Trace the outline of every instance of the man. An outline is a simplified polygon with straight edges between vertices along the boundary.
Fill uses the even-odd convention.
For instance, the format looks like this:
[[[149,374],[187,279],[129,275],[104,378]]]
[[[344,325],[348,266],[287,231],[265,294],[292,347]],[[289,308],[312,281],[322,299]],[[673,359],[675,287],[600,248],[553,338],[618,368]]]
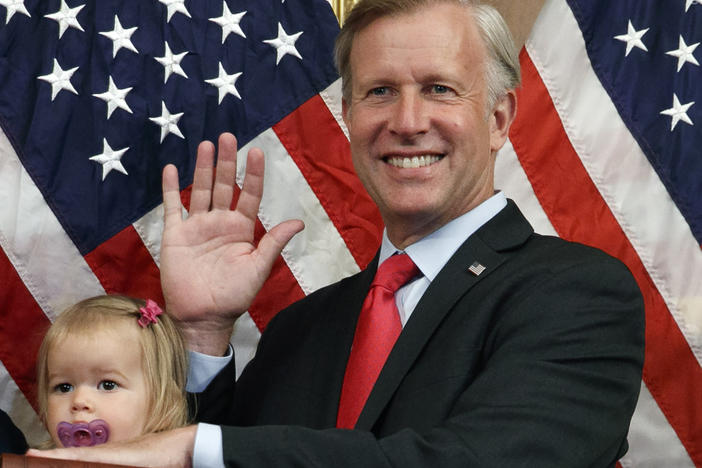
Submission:
[[[188,464],[194,446],[194,465],[267,466],[533,466],[544,467],[611,466],[626,450],[627,427],[638,396],[643,360],[643,304],[633,278],[621,263],[596,250],[535,234],[514,204],[493,188],[495,154],[505,141],[516,111],[518,63],[505,26],[493,9],[458,0],[364,0],[351,13],[337,42],[337,60],[344,84],[343,117],[348,127],[354,166],[381,213],[386,226],[381,250],[367,270],[312,294],[275,316],[262,336],[257,355],[235,384],[231,362],[199,396],[201,418],[226,426],[201,425],[148,437],[128,445],[58,455],[153,466]],[[226,353],[234,320],[249,307],[281,249],[302,227],[300,221],[288,221],[272,229],[257,246],[252,245],[254,223],[262,191],[263,155],[255,149],[249,154],[244,185],[235,211],[229,211],[235,170],[236,146],[231,134],[220,137],[217,173],[213,175],[214,146],[206,142],[200,145],[189,218],[182,221],[175,168],[164,169],[165,226],[162,257],[162,277],[169,313],[179,320],[192,350],[217,357]],[[419,269],[393,296],[402,329],[392,349],[366,359],[361,378],[377,365],[379,374],[360,398],[358,385],[348,384],[355,353],[363,346],[364,301],[377,270],[408,256]],[[361,404],[348,416],[346,393]]]

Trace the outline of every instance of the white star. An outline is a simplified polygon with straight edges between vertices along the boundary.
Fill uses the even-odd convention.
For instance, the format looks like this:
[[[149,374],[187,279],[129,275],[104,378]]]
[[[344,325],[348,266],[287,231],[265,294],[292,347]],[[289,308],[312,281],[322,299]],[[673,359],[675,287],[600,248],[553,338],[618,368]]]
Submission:
[[[246,37],[239,24],[242,18],[248,11],[239,12],[241,13],[232,14],[227,5],[226,2],[223,2],[223,13],[221,17],[215,18],[210,18],[209,20],[220,25],[222,28],[222,44],[224,43],[228,35],[233,32],[246,39]]]
[[[681,105],[678,98],[676,94],[674,94],[673,101],[673,107],[660,112],[660,114],[667,115],[672,117],[671,128],[671,132],[673,131],[679,121],[683,120],[682,121],[690,125],[694,125],[692,121],[689,117],[686,112],[694,103],[694,101],[683,105]]]
[[[62,90],[65,89],[72,92],[77,95],[78,93],[73,86],[70,81],[73,74],[79,67],[75,67],[71,69],[67,70],[62,69],[57,60],[58,59],[54,59],[54,63],[52,73],[38,77],[38,79],[51,83],[52,89],[52,96],[51,100],[53,101],[58,93]]]
[[[165,102],[162,102],[162,115],[159,117],[150,118],[150,120],[154,122],[161,127],[161,136],[160,141],[163,142],[164,138],[170,133],[172,133],[184,139],[184,138],[177,125],[178,121],[183,115],[183,113],[173,114],[166,108]]]
[[[231,94],[240,99],[242,99],[235,86],[236,81],[242,73],[241,72],[230,75],[227,74],[220,62],[219,65],[219,74],[217,78],[210,79],[204,81],[218,88],[219,94],[219,103],[221,104],[222,100],[227,94]]]
[[[115,57],[120,48],[125,48],[137,53],[138,51],[133,44],[130,39],[132,35],[137,29],[137,27],[133,27],[125,29],[122,26],[117,15],[115,15],[114,25],[114,29],[111,31],[100,32],[100,34],[107,37],[113,41],[113,58]]]
[[[679,72],[684,65],[684,64],[688,62],[699,66],[699,62],[695,58],[693,55],[694,50],[697,48],[700,42],[687,46],[681,34],[679,37],[679,49],[666,52],[667,56],[668,55],[674,56],[678,58],[678,62],[677,71]]]
[[[77,16],[80,11],[85,5],[80,5],[73,8],[69,8],[64,0],[61,0],[61,7],[56,13],[45,15],[45,17],[57,21],[59,25],[59,40],[68,27],[72,27],[84,31],[77,19]]]
[[[628,43],[627,44],[625,56],[628,56],[632,49],[635,47],[639,48],[645,51],[649,51],[643,43],[641,39],[645,33],[650,29],[648,28],[642,30],[636,31],[629,19],[628,25],[628,29],[627,34],[623,35],[615,36],[615,39]]]
[[[163,65],[165,70],[164,83],[165,83],[173,72],[184,77],[189,78],[180,65],[183,58],[187,55],[188,51],[178,54],[173,54],[167,42],[166,41],[164,56],[162,57],[155,57],[156,60]]]
[[[108,89],[106,92],[99,94],[93,94],[93,96],[103,100],[107,103],[107,118],[109,119],[116,108],[120,108],[130,113],[133,113],[126,101],[126,96],[132,89],[132,87],[120,89],[116,87],[111,76],[110,75]]]
[[[167,22],[169,22],[174,13],[179,12],[183,14],[189,18],[191,18],[191,16],[184,4],[184,0],[159,0],[159,2],[167,6]]]
[[[274,39],[264,40],[263,42],[267,43],[276,49],[277,53],[277,57],[276,64],[279,64],[280,60],[287,54],[295,56],[301,59],[303,59],[295,47],[295,43],[303,31],[290,35],[287,34],[280,23],[278,23],[278,37]]]
[[[105,138],[103,138],[103,153],[90,157],[89,159],[102,165],[102,180],[104,181],[106,177],[113,169],[126,175],[129,175],[121,162],[121,158],[129,148],[129,147],[117,150],[112,149]]]
[[[7,11],[6,18],[6,24],[8,24],[13,15],[17,12],[24,14],[29,17],[31,17],[24,4],[24,0],[0,0],[0,5],[5,6]]]
[[[701,4],[702,6],[702,0],[686,0],[686,4],[685,11],[687,12],[692,4],[694,3]]]

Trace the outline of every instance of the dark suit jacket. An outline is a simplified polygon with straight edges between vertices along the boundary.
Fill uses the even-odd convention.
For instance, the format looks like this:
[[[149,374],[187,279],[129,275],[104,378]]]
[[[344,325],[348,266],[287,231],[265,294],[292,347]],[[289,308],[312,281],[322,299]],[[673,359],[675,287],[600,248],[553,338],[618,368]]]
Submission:
[[[460,248],[430,285],[401,333],[353,431],[334,429],[341,386],[357,317],[376,268],[377,259],[365,271],[316,292],[276,315],[262,336],[256,356],[235,385],[232,364],[200,396],[201,419],[236,427],[223,427],[224,459],[230,466],[497,467],[610,467],[627,450],[626,436],[640,388],[644,351],[644,309],[641,295],[629,271],[622,263],[595,249],[535,233],[511,200],[507,207],[474,234]],[[487,268],[477,277],[467,269],[476,260]]]
[[[4,411],[0,410],[0,453],[7,453],[24,454],[28,448],[27,444],[23,435]]]

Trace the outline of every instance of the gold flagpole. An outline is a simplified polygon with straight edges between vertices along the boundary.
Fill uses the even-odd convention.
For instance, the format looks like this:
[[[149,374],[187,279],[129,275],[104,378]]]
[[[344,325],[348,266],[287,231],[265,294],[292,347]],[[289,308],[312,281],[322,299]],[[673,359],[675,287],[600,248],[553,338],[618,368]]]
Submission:
[[[329,0],[340,24],[342,24],[346,17],[346,16],[351,9],[356,0]]]

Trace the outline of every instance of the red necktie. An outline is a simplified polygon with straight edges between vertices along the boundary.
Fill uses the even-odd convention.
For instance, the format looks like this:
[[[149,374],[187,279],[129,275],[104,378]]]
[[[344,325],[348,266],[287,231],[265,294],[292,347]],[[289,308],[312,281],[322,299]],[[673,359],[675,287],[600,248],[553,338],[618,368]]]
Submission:
[[[413,277],[418,275],[419,271],[407,254],[398,254],[390,257],[380,265],[364,303],[359,317],[343,382],[337,419],[337,427],[350,429],[354,427],[364,405],[391,350],[401,331],[402,327],[394,296],[396,291]]]

